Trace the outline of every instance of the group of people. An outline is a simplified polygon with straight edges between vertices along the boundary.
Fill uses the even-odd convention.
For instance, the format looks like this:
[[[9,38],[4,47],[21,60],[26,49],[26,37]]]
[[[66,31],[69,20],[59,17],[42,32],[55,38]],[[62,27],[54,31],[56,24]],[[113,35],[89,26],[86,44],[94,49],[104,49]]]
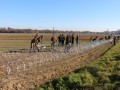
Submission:
[[[58,37],[58,46],[63,46],[65,41],[65,37],[64,34],[60,34]]]
[[[43,40],[43,35],[40,35],[39,37],[38,32],[31,41],[30,46],[30,52],[33,48],[34,51],[38,50],[39,51],[38,45],[41,44],[42,44]]]
[[[98,36],[92,37],[94,36],[90,37],[90,42],[99,40],[99,41],[103,40],[107,40],[111,39],[111,37],[113,36],[109,35],[104,37],[98,38]]]
[[[74,34],[71,35],[67,35],[66,38],[66,44],[65,42],[66,45],[70,43],[73,45],[74,45],[74,40],[76,40],[76,44],[78,45],[78,39],[79,41],[78,34],[75,39]]]
[[[55,44],[56,46],[55,42],[56,44],[57,42],[58,46],[65,46],[64,53],[65,51],[65,53],[70,51],[71,46],[74,46],[75,43],[75,41],[77,46],[79,42],[79,37],[77,34],[76,37],[73,33],[72,35],[69,34],[65,36],[64,34],[61,34],[57,37],[53,35],[53,37],[52,35],[50,42],[51,40],[51,49],[55,50],[54,49]],[[36,50],[40,51],[39,47],[37,46],[41,44],[42,46],[43,40],[43,35],[40,35],[39,37],[38,32],[31,41],[30,50],[31,52],[32,48],[35,52]],[[90,42],[98,41],[99,39],[99,41],[102,40],[108,40],[112,38],[112,37],[113,36],[109,35],[104,37],[98,38],[98,36],[90,37]],[[114,37],[113,40],[114,46],[115,44],[117,39],[119,39],[120,37]]]
[[[99,41],[104,40],[108,40],[112,39],[112,42],[110,42],[114,44],[112,45],[116,45],[116,41],[120,39],[120,36],[116,36],[108,35],[107,36],[99,38],[97,37],[99,36],[92,37],[94,36],[90,37],[90,42]]]
[[[58,41],[58,46],[64,46],[65,44],[65,52],[69,52],[70,48],[70,47],[74,45],[74,41],[76,41],[76,45],[78,45],[79,38],[77,34],[76,39],[73,33],[72,35],[68,34],[65,38],[64,34],[60,34],[57,39],[55,36],[52,36],[51,39],[51,48],[54,49],[55,43],[56,42]]]

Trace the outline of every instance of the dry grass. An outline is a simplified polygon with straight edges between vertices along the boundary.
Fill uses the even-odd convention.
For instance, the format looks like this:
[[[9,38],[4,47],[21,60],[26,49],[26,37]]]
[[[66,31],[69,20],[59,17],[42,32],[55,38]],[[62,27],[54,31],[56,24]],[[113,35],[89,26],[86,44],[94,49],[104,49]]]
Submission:
[[[14,49],[29,48],[30,47],[30,43],[31,39],[35,36],[36,33],[0,33],[0,51],[4,51]],[[39,35],[43,35],[44,36],[43,39],[44,43],[43,41],[44,44],[49,46],[50,44],[50,39],[52,35],[51,33],[39,33]],[[79,34],[79,37],[80,41],[88,41],[89,40],[91,36],[95,36],[97,35],[95,34]],[[55,34],[55,35],[57,38],[59,34],[60,36],[60,33]],[[96,36],[100,37],[104,36],[105,35],[100,35],[102,34]],[[78,34],[75,34],[75,38],[76,36]],[[66,33],[65,36],[67,35]]]

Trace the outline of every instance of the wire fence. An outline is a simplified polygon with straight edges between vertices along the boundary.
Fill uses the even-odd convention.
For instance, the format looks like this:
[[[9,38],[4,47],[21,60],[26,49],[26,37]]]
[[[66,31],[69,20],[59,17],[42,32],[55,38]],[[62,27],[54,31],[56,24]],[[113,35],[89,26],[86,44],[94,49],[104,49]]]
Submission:
[[[1,58],[0,65],[0,74],[8,75],[12,75],[16,74],[21,73],[24,71],[26,71],[30,70],[39,66],[39,67],[41,66],[48,65],[48,67],[50,63],[53,63],[58,62],[64,59],[64,60],[69,58],[70,57],[81,53],[85,53],[85,52],[98,46],[103,44],[108,43],[113,41],[113,39],[109,39],[111,40],[106,40],[98,41],[90,42],[77,45],[71,46],[69,52],[65,53],[65,51],[64,53],[65,47],[54,47],[56,51],[54,52],[42,52],[32,53],[34,52],[30,53],[1,53],[0,60]]]

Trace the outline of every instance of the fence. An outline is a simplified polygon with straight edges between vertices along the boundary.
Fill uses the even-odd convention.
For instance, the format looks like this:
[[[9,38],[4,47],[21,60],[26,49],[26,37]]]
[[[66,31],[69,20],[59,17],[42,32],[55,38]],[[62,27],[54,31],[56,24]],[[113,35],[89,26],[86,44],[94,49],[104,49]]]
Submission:
[[[21,73],[24,71],[27,71],[37,67],[39,66],[43,67],[41,66],[50,65],[48,64],[58,62],[60,61],[64,59],[64,60],[70,58],[72,56],[77,55],[81,53],[85,53],[85,52],[94,48],[100,45],[107,43],[112,42],[112,39],[108,40],[98,41],[93,42],[89,42],[77,45],[71,46],[70,51],[69,53],[64,53],[64,47],[55,47],[56,51],[56,52],[46,52],[30,53],[1,53],[0,56],[1,54],[0,70],[1,70],[0,73],[6,75],[12,75],[16,74]],[[57,52],[58,50],[60,52]]]

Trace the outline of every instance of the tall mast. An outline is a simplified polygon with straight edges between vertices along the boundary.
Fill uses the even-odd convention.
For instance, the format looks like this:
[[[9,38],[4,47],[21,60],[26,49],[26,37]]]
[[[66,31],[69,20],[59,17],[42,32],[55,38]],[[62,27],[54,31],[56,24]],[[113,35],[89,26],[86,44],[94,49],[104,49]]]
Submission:
[[[54,26],[53,28],[53,32],[52,33],[54,37]]]

